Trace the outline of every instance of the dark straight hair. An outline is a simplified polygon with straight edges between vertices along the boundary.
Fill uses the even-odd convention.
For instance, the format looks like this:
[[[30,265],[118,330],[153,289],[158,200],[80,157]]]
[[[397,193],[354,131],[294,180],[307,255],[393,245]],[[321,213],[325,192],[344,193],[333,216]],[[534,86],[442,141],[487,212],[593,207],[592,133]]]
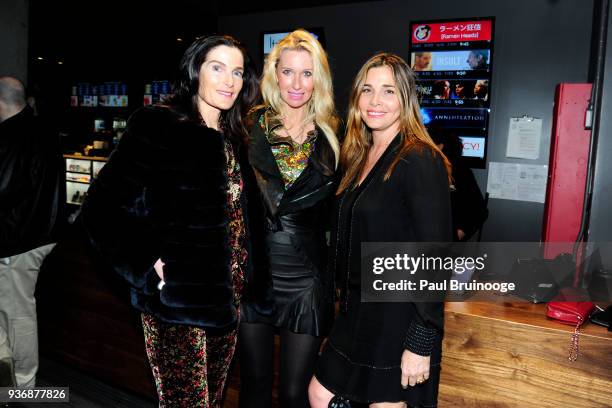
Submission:
[[[228,111],[221,111],[220,122],[224,132],[234,144],[246,141],[247,134],[243,119],[251,107],[256,103],[259,96],[259,86],[253,63],[245,48],[239,41],[228,35],[213,35],[196,39],[184,53],[179,66],[179,74],[173,89],[173,94],[163,102],[180,115],[182,120],[203,121],[198,109],[197,98],[199,86],[200,69],[210,51],[219,46],[226,46],[236,48],[242,52],[244,63],[243,86],[234,104]]]

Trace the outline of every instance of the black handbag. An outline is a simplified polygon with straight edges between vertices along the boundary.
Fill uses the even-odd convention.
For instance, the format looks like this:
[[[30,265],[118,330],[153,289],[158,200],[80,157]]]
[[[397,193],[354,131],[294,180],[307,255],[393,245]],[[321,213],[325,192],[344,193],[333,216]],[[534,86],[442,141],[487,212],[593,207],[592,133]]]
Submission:
[[[590,280],[588,286],[588,290],[592,301],[596,301],[609,302],[612,298],[612,269],[598,268],[591,272]]]
[[[590,319],[592,323],[605,327],[610,331],[612,331],[612,306],[608,306],[605,310],[599,310],[591,315]]]

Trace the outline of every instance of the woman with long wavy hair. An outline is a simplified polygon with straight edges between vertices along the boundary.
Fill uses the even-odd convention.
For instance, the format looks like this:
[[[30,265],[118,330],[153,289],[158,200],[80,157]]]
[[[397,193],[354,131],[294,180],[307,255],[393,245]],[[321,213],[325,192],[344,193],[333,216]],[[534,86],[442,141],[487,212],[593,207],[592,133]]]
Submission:
[[[261,407],[269,408],[272,404],[274,334],[280,334],[280,406],[295,408],[308,407],[307,389],[323,336],[327,335],[333,320],[334,283],[326,268],[327,250],[325,235],[328,204],[335,190],[334,176],[339,149],[335,133],[338,125],[334,104],[330,70],[325,52],[314,36],[303,30],[295,30],[276,45],[266,59],[261,86],[263,105],[254,109],[249,142],[249,161],[255,173],[265,207],[265,243],[268,247],[273,299],[275,311],[271,317],[262,315],[255,310],[256,303],[244,302],[240,332],[241,408]]]
[[[338,276],[343,276],[341,310],[317,365],[309,391],[312,408],[321,408],[347,406],[349,400],[367,403],[372,407],[435,407],[437,402],[443,320],[443,303],[401,303],[361,303],[361,242],[448,242],[452,240],[449,193],[450,164],[429,136],[421,120],[413,72],[403,59],[393,54],[381,53],[370,58],[357,74],[350,98],[346,137],[342,146],[340,161],[342,179],[336,194],[337,200],[332,238],[333,269]]]

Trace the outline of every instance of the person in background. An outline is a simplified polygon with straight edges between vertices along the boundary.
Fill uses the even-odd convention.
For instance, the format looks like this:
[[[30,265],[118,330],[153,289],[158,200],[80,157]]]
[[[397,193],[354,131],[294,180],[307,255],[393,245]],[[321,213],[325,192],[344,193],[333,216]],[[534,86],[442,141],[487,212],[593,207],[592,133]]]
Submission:
[[[433,83],[432,93],[435,99],[449,99],[450,97],[450,82],[446,80],[438,80]]]
[[[27,105],[23,83],[13,77],[0,75],[0,367],[6,378],[0,378],[0,383],[28,388],[36,386],[36,376],[39,364],[38,349],[36,303],[34,295],[40,268],[45,258],[54,249],[62,219],[63,193],[63,164],[58,135],[51,130],[48,125],[35,116],[31,107]]]
[[[469,99],[473,98],[473,90],[475,85],[475,81],[469,80],[459,80],[461,81],[454,82],[451,86],[454,92],[450,95],[452,99]]]
[[[356,76],[350,95],[346,137],[342,146],[340,162],[342,177],[337,193],[332,249],[336,273],[343,277],[341,310],[318,362],[309,390],[311,406],[317,408],[346,406],[346,400],[368,403],[371,408],[436,406],[439,380],[444,316],[444,302],[410,302],[394,303],[361,301],[361,244],[365,242],[451,242],[451,214],[449,193],[450,163],[430,138],[421,120],[414,74],[403,59],[394,54],[382,53],[369,58]]]
[[[412,69],[415,71],[431,71],[432,69],[431,63],[432,63],[432,52],[414,52],[414,63]]]
[[[333,196],[335,188],[334,176],[339,148],[336,133],[338,122],[334,107],[331,76],[326,54],[317,40],[305,30],[295,30],[275,46],[265,61],[261,86],[264,103],[253,111],[248,157],[256,176],[265,207],[265,240],[269,250],[269,260],[273,286],[272,296],[276,309],[272,317],[262,316],[249,301],[244,303],[240,333],[240,408],[272,407],[272,390],[274,375],[274,334],[280,333],[280,406],[294,408],[309,407],[307,389],[322,340],[328,333],[333,321],[334,309],[333,279],[327,272],[327,248],[325,234],[329,214],[327,205]]]
[[[484,198],[471,169],[462,156],[463,143],[456,133],[447,129],[437,128],[430,128],[429,133],[434,141],[450,161],[452,168],[453,183],[451,187],[451,202],[454,238],[455,241],[467,241],[478,231],[486,220],[488,212]]]
[[[466,61],[472,70],[488,70],[488,62],[487,60],[490,53],[486,50],[472,50],[468,55],[467,61]]]
[[[477,80],[474,86],[474,99],[482,100],[483,101],[487,101],[488,99],[488,85],[489,81],[487,80]]]
[[[82,210],[82,221],[95,248],[131,286],[132,305],[141,312],[146,351],[156,385],[160,407],[221,407],[225,381],[236,344],[241,299],[258,270],[249,247],[249,233],[245,192],[249,180],[243,145],[247,133],[242,120],[258,96],[257,81],[251,61],[241,44],[230,36],[200,37],[189,46],[181,60],[179,77],[173,93],[163,104],[142,108],[134,113],[121,140],[90,189]]]

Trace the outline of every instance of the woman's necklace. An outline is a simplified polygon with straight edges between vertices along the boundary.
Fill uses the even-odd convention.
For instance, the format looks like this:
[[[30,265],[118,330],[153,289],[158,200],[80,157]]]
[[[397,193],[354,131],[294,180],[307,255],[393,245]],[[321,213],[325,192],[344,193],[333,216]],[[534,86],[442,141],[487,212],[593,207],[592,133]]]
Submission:
[[[304,144],[302,143],[306,140],[306,136],[304,133],[306,127],[306,123],[302,123],[301,128],[300,126],[299,131],[295,136],[291,134],[289,130],[294,128],[293,127],[295,126],[287,127],[287,126],[283,124],[284,133],[294,142],[298,144]]]

